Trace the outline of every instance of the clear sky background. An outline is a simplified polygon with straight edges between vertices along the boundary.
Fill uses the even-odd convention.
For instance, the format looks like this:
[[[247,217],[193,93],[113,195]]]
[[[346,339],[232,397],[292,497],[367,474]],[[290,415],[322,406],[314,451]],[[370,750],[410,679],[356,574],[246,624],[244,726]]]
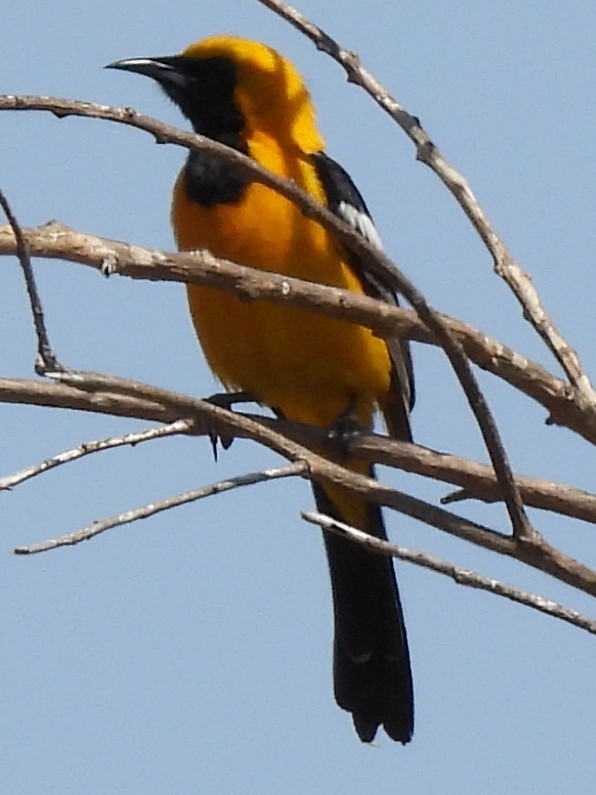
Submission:
[[[215,464],[205,439],[176,439],[103,453],[40,477],[0,497],[0,791],[14,795],[313,793],[593,793],[596,789],[596,645],[593,636],[554,620],[402,563],[398,568],[409,631],[417,698],[417,725],[413,744],[402,748],[380,733],[375,747],[359,744],[349,718],[333,701],[331,679],[332,618],[325,560],[319,533],[298,518],[313,502],[306,483],[286,481],[223,495],[113,532],[75,548],[23,559],[10,556],[12,547],[72,530],[89,522],[211,481],[278,462],[269,452],[239,441]],[[596,125],[594,44],[596,5],[592,0],[357,2],[300,1],[300,9],[349,46],[425,127],[450,160],[466,175],[498,230],[534,281],[554,319],[595,376]],[[296,63],[312,89],[330,152],[348,168],[368,201],[389,252],[437,307],[475,325],[556,371],[554,364],[519,310],[462,213],[434,176],[417,162],[405,136],[332,61],[255,0],[78,3],[23,0],[3,6],[0,30],[1,92],[65,96],[133,107],[174,124],[181,119],[150,80],[101,69],[107,62],[131,56],[170,54],[215,31],[242,34],[272,44]],[[84,231],[165,249],[173,247],[168,218],[170,188],[185,152],[156,145],[148,134],[103,122],[4,112],[1,117],[1,183],[24,226],[56,219]],[[181,286],[106,279],[83,267],[40,260],[36,266],[52,339],[60,359],[72,366],[115,373],[203,397],[218,389],[196,348]],[[568,431],[544,426],[544,411],[483,373],[481,377],[517,471],[594,489],[594,451]],[[142,428],[142,423],[67,412],[0,406],[0,475],[82,442]],[[418,442],[486,461],[478,432],[440,352],[415,346],[418,401],[413,420]],[[392,538],[593,613],[593,602],[547,578],[393,514],[387,517]],[[18,265],[7,257],[0,264],[0,373],[31,377],[36,346]],[[536,527],[575,556],[596,565],[593,527],[532,512]],[[383,473],[389,482],[434,502],[450,488],[395,473]],[[466,515],[501,528],[507,527],[503,509],[469,503]]]

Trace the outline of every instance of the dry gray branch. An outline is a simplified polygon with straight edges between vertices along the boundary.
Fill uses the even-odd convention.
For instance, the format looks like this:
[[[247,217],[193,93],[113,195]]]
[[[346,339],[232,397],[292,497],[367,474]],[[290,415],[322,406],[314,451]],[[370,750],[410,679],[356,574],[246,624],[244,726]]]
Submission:
[[[565,621],[596,635],[596,620],[584,615],[544,597],[530,593],[469,570],[465,569],[423,552],[409,550],[373,536],[353,527],[318,512],[301,512],[304,519],[379,554],[396,558],[450,577],[458,584],[492,593]]]
[[[24,277],[34,326],[38,344],[38,359],[36,363],[36,371],[41,374],[48,370],[56,370],[62,368],[51,348],[42,306],[33,271],[28,244],[19,222],[2,190],[0,188],[0,205],[5,214],[15,239],[15,254],[20,264]]]
[[[0,491],[9,490],[32,478],[57,467],[74,461],[88,455],[108,449],[113,449],[120,446],[132,446],[155,439],[173,435],[190,433],[194,424],[191,420],[181,419],[164,426],[158,426],[139,432],[125,434],[121,436],[94,441],[84,442],[76,448],[61,452],[37,464],[24,468],[13,474],[0,479]]]
[[[399,336],[437,346],[437,341],[415,313],[356,293],[261,271],[218,259],[206,251],[187,253],[170,253],[81,233],[56,222],[52,222],[42,227],[24,229],[32,256],[57,259],[78,263],[99,270],[138,279],[182,281],[232,291],[249,300],[263,299],[307,308],[367,326],[383,337]],[[478,366],[502,379],[539,403],[547,410],[549,423],[565,426],[596,445],[596,406],[586,404],[577,391],[536,363],[472,327],[443,314],[442,319],[459,341],[468,357]],[[9,226],[0,226],[0,255],[15,254],[15,240]]]
[[[489,502],[501,499],[494,471],[490,466],[411,443],[398,441],[376,434],[362,434],[350,442],[350,454],[368,463],[380,463],[467,489],[471,497]],[[169,422],[179,411],[173,411],[153,401],[98,389],[86,392],[67,385],[20,379],[0,378],[0,403],[13,403],[88,411],[122,417]],[[525,505],[596,524],[596,495],[574,488],[569,485],[520,475],[515,475]],[[323,430],[310,426],[249,414],[240,414],[252,421],[282,433],[291,440],[310,448],[324,451],[329,443],[328,435]],[[210,433],[205,427],[201,430],[195,419],[180,421],[191,424],[187,432],[197,436]]]
[[[290,465],[241,475],[160,500],[138,508],[123,512],[115,516],[96,521],[72,533],[44,541],[20,547],[13,550],[15,554],[22,555],[34,554],[66,546],[72,546],[96,536],[110,529],[134,522],[191,502],[240,487],[287,477],[302,475],[308,467],[304,462],[295,462]]]
[[[232,412],[214,404],[137,382],[101,374],[80,372],[63,374],[78,385],[56,384],[53,396],[39,388],[37,382],[25,382],[0,378],[0,401],[10,395],[23,403],[29,394],[37,405],[59,405],[65,407],[70,400],[78,408],[157,420],[170,421],[183,417],[195,419],[197,433],[216,433],[230,437],[243,437],[262,444],[291,461],[307,461],[308,477],[318,481],[331,482],[380,505],[384,505],[458,538],[523,562],[585,592],[596,595],[596,572],[555,548],[539,535],[533,542],[513,538],[399,491],[393,490],[373,479],[359,475],[329,460],[322,455],[276,431],[269,422]]]

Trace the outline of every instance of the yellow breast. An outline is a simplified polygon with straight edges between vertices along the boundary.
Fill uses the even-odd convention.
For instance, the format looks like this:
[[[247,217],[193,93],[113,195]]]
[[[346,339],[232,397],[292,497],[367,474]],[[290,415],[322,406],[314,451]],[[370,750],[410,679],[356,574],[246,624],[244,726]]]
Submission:
[[[302,310],[260,301],[247,302],[222,291],[188,285],[188,299],[195,329],[210,367],[227,388],[249,391],[258,401],[282,411],[289,419],[327,426],[348,409],[354,408],[362,425],[370,425],[375,404],[388,392],[391,366],[386,343],[364,328]],[[250,184],[240,201],[207,208],[187,199],[182,171],[175,185],[172,218],[178,245],[181,250],[207,248],[216,256],[268,271],[362,292],[362,287],[331,236],[315,222],[309,220],[290,202],[262,184]],[[272,170],[290,178],[322,201],[322,190],[308,161],[286,155],[271,140],[251,142],[251,155]]]

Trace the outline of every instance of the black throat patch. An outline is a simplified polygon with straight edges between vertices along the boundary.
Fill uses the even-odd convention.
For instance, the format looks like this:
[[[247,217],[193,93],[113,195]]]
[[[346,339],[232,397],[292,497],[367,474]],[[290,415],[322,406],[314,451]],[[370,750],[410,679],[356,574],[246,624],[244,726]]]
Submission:
[[[243,136],[246,124],[245,118],[235,103],[234,94],[236,83],[236,68],[231,59],[220,57],[198,59],[179,55],[176,60],[176,67],[186,78],[184,85],[163,86],[166,92],[179,107],[196,132],[209,137],[248,155],[249,151]],[[206,207],[212,207],[222,203],[235,203],[241,198],[250,182],[248,177],[237,172],[229,163],[206,152],[190,152],[184,168],[184,185],[188,198]]]

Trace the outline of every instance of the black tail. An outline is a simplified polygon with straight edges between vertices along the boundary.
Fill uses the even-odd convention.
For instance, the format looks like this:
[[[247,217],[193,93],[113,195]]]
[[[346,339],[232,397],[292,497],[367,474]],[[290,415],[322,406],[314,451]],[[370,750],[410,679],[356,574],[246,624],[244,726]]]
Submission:
[[[380,725],[393,740],[407,743],[412,737],[414,720],[413,689],[406,632],[392,560],[367,551],[355,544],[329,532],[323,532],[330,572],[333,596],[335,627],[334,654],[334,692],[338,705],[352,714],[356,732],[362,741],[371,743]],[[321,512],[348,523],[319,484],[313,483],[316,502]],[[380,538],[386,538],[385,526],[378,506],[369,505],[367,527],[359,528]]]

